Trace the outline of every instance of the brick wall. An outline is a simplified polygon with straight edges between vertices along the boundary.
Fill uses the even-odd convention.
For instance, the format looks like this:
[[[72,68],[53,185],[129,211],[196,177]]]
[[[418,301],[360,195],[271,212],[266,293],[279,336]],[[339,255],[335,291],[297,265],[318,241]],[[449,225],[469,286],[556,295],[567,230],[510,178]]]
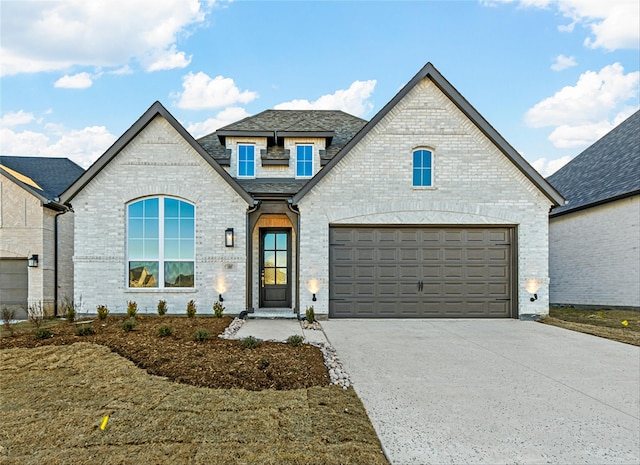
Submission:
[[[76,303],[81,303],[83,311],[95,313],[97,305],[107,305],[111,312],[125,312],[127,301],[136,301],[140,312],[155,313],[159,298],[167,300],[170,313],[184,314],[189,299],[195,299],[200,313],[212,314],[212,306],[219,293],[223,294],[227,311],[236,313],[245,309],[245,263],[246,247],[245,228],[247,204],[171,126],[164,118],[158,116],[127,145],[71,202],[75,211],[74,294]],[[129,289],[126,259],[126,204],[133,200],[156,195],[167,195],[187,200],[195,205],[196,242],[195,289]],[[224,229],[232,227],[235,232],[235,248],[224,247]]]
[[[635,196],[550,219],[550,284],[551,302],[557,304],[640,307],[640,196]]]
[[[520,315],[546,314],[548,310],[548,213],[551,203],[455,106],[430,80],[425,79],[408,93],[300,202],[301,219],[300,240],[300,280],[303,285],[311,279],[318,279],[320,284],[315,310],[320,314],[328,314],[328,269],[329,257],[328,232],[330,224],[401,224],[424,225],[489,224],[517,226],[518,246],[518,293]],[[418,147],[432,148],[434,155],[434,188],[412,188],[412,150]],[[530,303],[526,285],[531,278],[540,282],[537,301]],[[302,309],[311,304],[311,293],[303,292],[300,303]]]

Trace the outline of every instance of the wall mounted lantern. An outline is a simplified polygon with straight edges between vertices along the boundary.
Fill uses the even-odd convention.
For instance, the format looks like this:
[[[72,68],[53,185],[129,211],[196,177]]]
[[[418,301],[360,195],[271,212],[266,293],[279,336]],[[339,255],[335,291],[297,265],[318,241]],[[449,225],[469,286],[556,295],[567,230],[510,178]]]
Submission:
[[[533,302],[538,299],[537,293],[535,293],[534,292],[533,297],[530,298],[530,301]]]
[[[38,254],[33,254],[32,256],[28,258],[28,267],[38,267]]]
[[[528,293],[532,295],[532,297],[530,297],[530,302],[535,302],[538,298],[538,297],[537,293],[541,286],[541,281],[540,279],[532,278],[527,281],[526,285],[526,289]]]
[[[234,247],[234,232],[233,228],[227,228],[225,232],[225,246],[228,247]]]
[[[218,299],[220,303],[221,301],[221,304],[224,300],[222,294],[219,294],[219,299]]]

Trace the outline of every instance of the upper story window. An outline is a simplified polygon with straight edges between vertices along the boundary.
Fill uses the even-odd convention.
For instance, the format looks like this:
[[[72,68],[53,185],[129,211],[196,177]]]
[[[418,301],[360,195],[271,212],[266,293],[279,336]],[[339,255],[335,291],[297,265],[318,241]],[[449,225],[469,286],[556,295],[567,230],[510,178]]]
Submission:
[[[154,197],[133,202],[127,206],[127,255],[129,288],[194,288],[195,226],[195,206],[185,201],[167,197]]]
[[[238,151],[238,177],[255,177],[255,147],[252,145],[238,145],[237,149]]]
[[[296,145],[296,177],[311,177],[313,174],[313,145]]]
[[[418,149],[413,151],[413,187],[429,187],[433,185],[433,155],[432,151],[424,149]]]

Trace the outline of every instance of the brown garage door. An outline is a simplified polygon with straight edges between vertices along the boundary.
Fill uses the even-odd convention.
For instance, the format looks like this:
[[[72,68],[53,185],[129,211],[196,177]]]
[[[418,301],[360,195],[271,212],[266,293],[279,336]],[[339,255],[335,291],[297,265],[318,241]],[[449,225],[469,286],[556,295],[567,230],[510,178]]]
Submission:
[[[13,309],[15,319],[27,319],[28,286],[28,274],[27,260],[21,259],[0,259],[0,309],[4,308]]]
[[[513,313],[513,242],[514,229],[505,227],[483,228],[415,227],[351,227],[330,227],[330,317],[337,318],[505,318],[517,316]]]

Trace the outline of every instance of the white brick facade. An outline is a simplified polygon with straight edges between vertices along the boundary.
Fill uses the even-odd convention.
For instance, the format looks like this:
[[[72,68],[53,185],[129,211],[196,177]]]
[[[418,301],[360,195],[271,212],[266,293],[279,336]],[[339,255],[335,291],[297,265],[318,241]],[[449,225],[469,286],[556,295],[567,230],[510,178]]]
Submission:
[[[227,311],[236,313],[246,308],[246,245],[245,228],[247,204],[232,188],[163,117],[157,116],[111,160],[71,201],[76,214],[75,223],[75,300],[82,303],[82,312],[95,313],[97,305],[105,305],[114,313],[126,312],[127,301],[136,301],[140,312],[155,313],[159,299],[166,299],[170,313],[184,314],[188,300],[195,300],[199,313],[211,314],[214,302],[222,292]],[[176,197],[195,204],[195,289],[129,289],[126,250],[126,204],[132,200],[159,195]],[[225,247],[224,238],[226,228],[234,228],[235,247]]]
[[[548,314],[548,227],[547,216],[551,203],[532,182],[527,179],[429,79],[423,79],[300,201],[300,254],[301,310],[311,304],[311,293],[304,291],[304,284],[316,278],[321,285],[314,306],[317,314],[328,314],[329,256],[328,231],[331,224],[490,225],[514,225],[517,232],[517,260],[519,316]],[[434,155],[434,188],[412,188],[412,150],[419,147],[432,148]],[[526,284],[534,278],[539,283],[538,300],[530,302]]]
[[[640,309],[640,196],[636,196],[551,218],[550,223],[550,302],[556,304],[635,307]]]

